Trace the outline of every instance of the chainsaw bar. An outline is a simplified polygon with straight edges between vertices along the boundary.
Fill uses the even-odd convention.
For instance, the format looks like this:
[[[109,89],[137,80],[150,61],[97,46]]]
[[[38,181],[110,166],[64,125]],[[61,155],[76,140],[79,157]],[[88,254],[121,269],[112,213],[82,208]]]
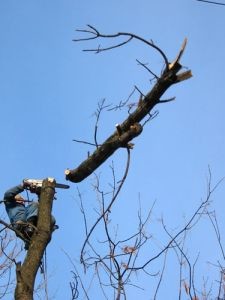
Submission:
[[[58,188],[66,189],[70,188],[70,186],[65,184],[57,183],[56,183],[55,187]]]

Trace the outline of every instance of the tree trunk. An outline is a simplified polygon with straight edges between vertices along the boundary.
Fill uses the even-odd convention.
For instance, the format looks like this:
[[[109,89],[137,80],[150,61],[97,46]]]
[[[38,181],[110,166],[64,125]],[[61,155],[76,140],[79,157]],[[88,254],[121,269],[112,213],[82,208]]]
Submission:
[[[16,273],[17,277],[17,283],[15,293],[15,300],[33,300],[33,294],[34,286],[36,275],[38,270],[45,250],[48,244],[51,239],[52,230],[51,219],[52,203],[54,198],[55,190],[55,179],[44,179],[42,187],[39,204],[39,211],[38,216],[37,231],[33,234],[28,251],[23,264],[17,263]]]

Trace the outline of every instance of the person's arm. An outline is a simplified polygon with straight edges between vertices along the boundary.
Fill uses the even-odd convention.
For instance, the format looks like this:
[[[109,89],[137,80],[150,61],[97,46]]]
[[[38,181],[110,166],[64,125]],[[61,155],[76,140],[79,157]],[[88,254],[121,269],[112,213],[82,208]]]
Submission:
[[[20,193],[24,191],[24,187],[23,184],[21,184],[16,186],[12,188],[11,188],[5,192],[4,196],[4,200],[9,201],[13,201],[15,196]]]

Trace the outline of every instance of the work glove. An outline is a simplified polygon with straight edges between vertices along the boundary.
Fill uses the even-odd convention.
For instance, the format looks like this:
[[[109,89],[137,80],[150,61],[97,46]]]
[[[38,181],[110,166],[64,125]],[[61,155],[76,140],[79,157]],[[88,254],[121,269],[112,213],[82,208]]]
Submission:
[[[29,189],[30,185],[30,183],[26,180],[28,179],[23,179],[22,184],[22,185],[24,189]]]
[[[30,191],[32,193],[36,193],[37,189],[36,185],[33,183],[29,182],[29,179],[24,179],[22,184],[24,189],[26,189]]]

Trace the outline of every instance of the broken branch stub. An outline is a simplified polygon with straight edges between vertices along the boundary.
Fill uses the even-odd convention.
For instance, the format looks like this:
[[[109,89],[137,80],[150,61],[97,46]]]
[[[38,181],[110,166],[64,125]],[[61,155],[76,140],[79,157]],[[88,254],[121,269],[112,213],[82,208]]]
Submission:
[[[190,70],[182,73],[179,73],[182,67],[179,61],[184,51],[187,41],[186,39],[185,39],[179,52],[176,58],[173,62],[169,64],[169,67],[166,66],[162,74],[157,80],[155,84],[152,88],[138,105],[134,112],[130,114],[124,122],[119,125],[116,125],[117,130],[100,146],[84,161],[75,169],[68,169],[65,171],[66,179],[72,182],[79,182],[81,181],[90,175],[118,149],[122,147],[129,147],[129,142],[134,138],[138,136],[142,131],[142,127],[140,123],[151,111],[156,104],[160,103],[161,96],[165,93],[168,88],[174,84],[188,79],[193,76]]]

